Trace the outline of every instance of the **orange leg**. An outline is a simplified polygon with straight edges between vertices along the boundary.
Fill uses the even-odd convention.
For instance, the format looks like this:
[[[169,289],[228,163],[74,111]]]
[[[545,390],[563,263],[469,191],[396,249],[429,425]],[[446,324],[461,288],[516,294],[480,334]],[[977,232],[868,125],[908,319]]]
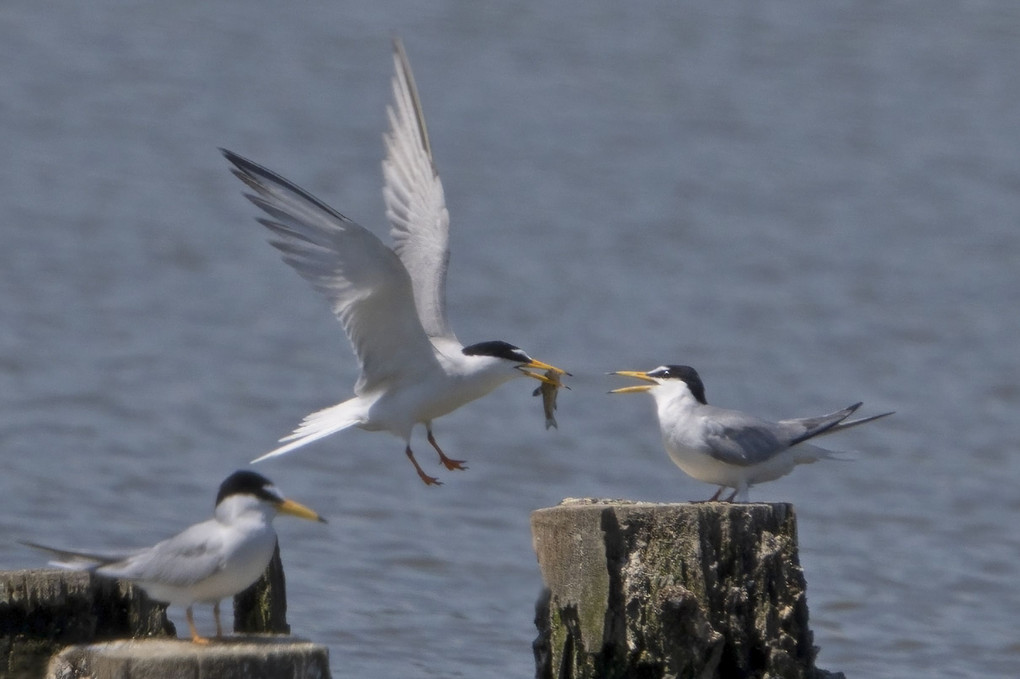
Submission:
[[[186,618],[191,635],[192,642],[201,645],[207,645],[210,643],[208,639],[199,635],[194,623],[192,607],[188,606],[186,610]]]
[[[427,475],[416,460],[409,445],[405,448],[405,452],[408,458],[414,466],[421,480],[427,485],[443,485],[437,478]]]
[[[427,428],[427,440],[437,452],[440,458],[441,463],[449,470],[464,470],[468,468],[464,466],[465,460],[455,460],[447,457],[438,445],[432,433],[431,428]]]

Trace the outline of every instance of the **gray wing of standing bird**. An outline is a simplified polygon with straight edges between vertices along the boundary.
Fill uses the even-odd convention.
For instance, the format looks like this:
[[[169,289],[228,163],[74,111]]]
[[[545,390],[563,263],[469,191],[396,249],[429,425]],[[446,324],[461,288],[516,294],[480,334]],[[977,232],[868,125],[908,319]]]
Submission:
[[[141,582],[154,582],[175,587],[189,587],[206,579],[224,567],[225,563],[224,542],[213,519],[190,527],[184,531],[122,560],[102,565],[97,572],[110,577]]]
[[[24,545],[53,554],[51,565],[77,570],[91,570],[105,576],[132,581],[155,582],[176,587],[188,587],[207,578],[223,566],[222,545],[214,526],[207,522],[195,525],[173,537],[146,548],[127,551],[96,552],[55,548],[28,541],[21,541]]]
[[[431,422],[516,377],[527,376],[546,382],[539,370],[563,371],[534,359],[512,344],[497,340],[462,346],[451,329],[446,313],[445,290],[449,256],[449,217],[411,70],[400,41],[394,41],[393,105],[386,109],[391,129],[385,136],[384,197],[394,245],[392,250],[369,232],[286,179],[230,151],[222,151],[234,167],[232,172],[254,192],[247,197],[268,216],[258,220],[272,232],[271,244],[282,252],[284,260],[326,297],[350,341],[361,367],[353,398],[311,414],[273,450],[253,461],[278,456],[350,427],[387,431],[405,440],[405,453],[424,483],[438,486],[438,480],[424,472],[409,446],[413,426],[424,423],[428,440],[447,469],[465,469],[462,461],[448,458],[434,439]]]
[[[884,413],[847,422],[843,421],[864,404],[859,402],[844,409],[826,415],[772,422],[737,411],[707,406],[702,410],[707,423],[705,427],[705,440],[715,458],[728,464],[747,465],[761,464],[779,452],[818,436],[826,435],[887,416],[893,413]]]

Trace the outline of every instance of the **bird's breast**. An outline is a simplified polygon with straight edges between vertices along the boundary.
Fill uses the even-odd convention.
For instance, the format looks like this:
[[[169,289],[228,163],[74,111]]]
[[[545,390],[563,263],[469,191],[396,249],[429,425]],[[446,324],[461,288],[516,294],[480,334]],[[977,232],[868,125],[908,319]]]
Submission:
[[[512,374],[508,376],[500,375],[475,375],[469,376],[445,375],[410,385],[403,389],[382,396],[371,407],[370,418],[373,422],[389,424],[380,427],[396,431],[406,426],[439,418],[485,395],[503,383],[514,378]]]

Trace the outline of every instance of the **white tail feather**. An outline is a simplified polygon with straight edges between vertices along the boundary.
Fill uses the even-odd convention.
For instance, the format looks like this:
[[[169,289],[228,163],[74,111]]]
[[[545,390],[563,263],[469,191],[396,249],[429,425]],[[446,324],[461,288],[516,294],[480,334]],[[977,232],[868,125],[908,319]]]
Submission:
[[[790,449],[795,455],[796,464],[810,464],[823,459],[846,461],[851,458],[844,457],[842,452],[830,450],[816,446],[802,443],[797,445]]]
[[[306,416],[299,427],[290,434],[280,440],[283,445],[253,460],[253,464],[264,460],[282,455],[320,439],[363,422],[364,418],[356,414],[364,405],[359,399],[355,398],[310,414]]]

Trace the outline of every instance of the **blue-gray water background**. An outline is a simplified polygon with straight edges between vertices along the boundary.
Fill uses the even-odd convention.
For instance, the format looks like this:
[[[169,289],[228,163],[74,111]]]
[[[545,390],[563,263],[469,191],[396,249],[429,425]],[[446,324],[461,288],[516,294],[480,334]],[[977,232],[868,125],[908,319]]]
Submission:
[[[280,519],[293,632],[328,645],[337,677],[531,677],[534,604],[542,584],[530,545],[529,512],[573,495],[661,501],[701,500],[713,491],[672,467],[661,449],[650,398],[604,395],[620,383],[602,373],[682,361],[700,369],[712,402],[775,418],[819,414],[863,399],[866,414],[896,409],[895,417],[828,441],[856,461],[813,465],[752,491],[752,499],[795,503],[820,666],[856,677],[1015,676],[1020,666],[1019,586],[1020,296],[1020,10],[1015,2],[643,2],[598,9],[593,2],[152,2],[7,0],[0,9],[0,457],[0,567],[42,565],[16,538],[75,545],[145,545],[208,515],[218,481],[285,435],[307,412],[346,399],[357,373],[352,353],[323,301],[278,258],[216,147],[231,148],[279,171],[385,238],[380,163],[391,72],[390,35],[403,35],[417,77],[453,221],[450,312],[464,341],[504,338],[576,374],[573,391],[560,394],[559,431],[545,432],[531,384],[516,382],[436,423],[439,441],[471,470],[441,473],[443,488],[423,487],[393,437],[351,430],[260,468],[286,492],[332,518],[327,527]],[[420,431],[413,442],[430,470],[435,461]]]

